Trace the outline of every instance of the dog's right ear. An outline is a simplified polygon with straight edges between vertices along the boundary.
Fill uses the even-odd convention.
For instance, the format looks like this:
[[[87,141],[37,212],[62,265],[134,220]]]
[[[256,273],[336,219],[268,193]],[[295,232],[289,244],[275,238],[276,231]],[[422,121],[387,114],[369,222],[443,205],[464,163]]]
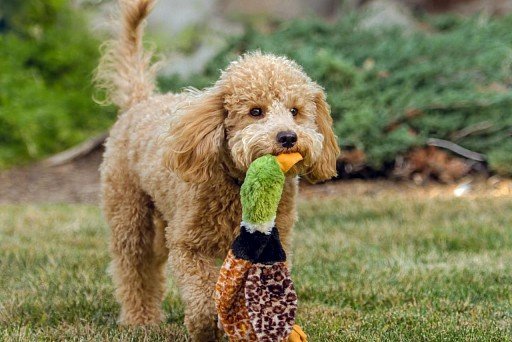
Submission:
[[[180,109],[179,118],[172,123],[170,130],[170,137],[167,141],[167,152],[164,158],[165,166],[177,174],[185,181],[198,183],[209,180],[220,164],[219,155],[224,139],[224,125],[225,113],[223,101],[224,97],[220,87],[215,87],[207,90],[203,93],[196,96],[186,108]]]

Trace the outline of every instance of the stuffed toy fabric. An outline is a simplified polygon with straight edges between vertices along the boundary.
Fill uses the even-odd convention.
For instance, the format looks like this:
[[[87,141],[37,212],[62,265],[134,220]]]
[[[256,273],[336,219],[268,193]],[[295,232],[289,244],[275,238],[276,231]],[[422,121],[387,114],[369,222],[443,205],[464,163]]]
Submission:
[[[278,230],[275,226],[275,218],[285,179],[284,173],[303,157],[297,153],[276,156],[266,155],[255,160],[248,169],[245,180],[241,188],[242,220],[239,236],[235,240],[222,266],[216,288],[215,300],[220,324],[230,341],[288,341],[297,342],[306,341],[306,336],[298,326],[294,325],[297,306],[297,297],[286,264],[286,255],[280,242]]]

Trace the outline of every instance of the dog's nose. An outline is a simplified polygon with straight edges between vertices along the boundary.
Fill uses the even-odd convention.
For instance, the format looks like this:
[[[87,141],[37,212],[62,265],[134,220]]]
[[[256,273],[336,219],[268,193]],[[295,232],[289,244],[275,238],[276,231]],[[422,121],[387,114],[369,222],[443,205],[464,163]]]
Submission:
[[[278,143],[282,145],[282,146],[286,148],[290,148],[294,146],[297,141],[297,136],[295,132],[291,131],[282,131],[277,134],[276,138]]]

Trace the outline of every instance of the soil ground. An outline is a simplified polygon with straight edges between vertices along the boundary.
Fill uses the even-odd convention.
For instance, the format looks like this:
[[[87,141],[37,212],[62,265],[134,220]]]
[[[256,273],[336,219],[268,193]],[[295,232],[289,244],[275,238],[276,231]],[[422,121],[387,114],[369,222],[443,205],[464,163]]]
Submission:
[[[97,149],[85,156],[66,164],[53,167],[41,162],[0,172],[0,203],[98,203],[99,197],[99,174],[98,170],[102,159],[102,149]],[[458,191],[462,192],[462,196],[503,196],[512,195],[512,180],[492,177],[488,179],[466,179],[457,184],[444,185],[434,182],[424,185],[417,185],[412,182],[401,182],[386,180],[365,181],[361,180],[336,181],[318,185],[310,185],[305,182],[301,183],[300,195],[304,201],[312,198],[361,197],[379,197],[384,195],[401,196],[454,197]]]
[[[0,172],[0,203],[23,203],[27,202],[36,203],[58,203],[62,202],[71,203],[97,203],[99,191],[99,173],[98,169],[102,159],[103,150],[97,149],[87,155],[72,162],[63,165],[52,167],[48,166],[43,162],[21,167],[11,169],[6,171]]]

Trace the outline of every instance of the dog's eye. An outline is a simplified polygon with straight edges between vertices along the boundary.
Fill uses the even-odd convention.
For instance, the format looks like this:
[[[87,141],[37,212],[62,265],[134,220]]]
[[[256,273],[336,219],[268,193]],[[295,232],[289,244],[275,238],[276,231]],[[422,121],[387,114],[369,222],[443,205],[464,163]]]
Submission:
[[[263,110],[260,108],[252,108],[250,111],[250,115],[254,117],[258,117],[262,115],[263,115]]]
[[[298,113],[298,109],[296,108],[291,108],[290,111],[293,116],[296,116]]]

